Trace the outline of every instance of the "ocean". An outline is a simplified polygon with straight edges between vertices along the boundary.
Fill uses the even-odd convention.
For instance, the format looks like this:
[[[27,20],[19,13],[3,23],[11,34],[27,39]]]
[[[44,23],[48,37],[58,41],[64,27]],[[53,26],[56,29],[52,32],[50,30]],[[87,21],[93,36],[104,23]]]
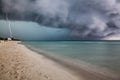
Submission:
[[[64,56],[75,61],[81,61],[103,68],[110,70],[118,74],[120,74],[120,43],[118,40],[117,42],[113,41],[114,42],[110,41],[109,42],[105,41],[26,41],[21,43],[24,43],[22,44],[28,45],[32,47],[37,49],[38,50],[42,50],[48,52],[49,54],[53,53],[59,56]]]

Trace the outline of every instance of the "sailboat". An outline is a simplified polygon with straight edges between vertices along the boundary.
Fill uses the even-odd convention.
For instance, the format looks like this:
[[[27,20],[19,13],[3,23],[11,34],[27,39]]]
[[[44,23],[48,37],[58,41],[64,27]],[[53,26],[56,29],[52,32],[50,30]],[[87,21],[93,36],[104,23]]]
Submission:
[[[8,24],[9,34],[8,41],[11,41],[13,38],[12,29],[11,28],[11,24],[8,17],[8,14],[6,12],[6,20]]]

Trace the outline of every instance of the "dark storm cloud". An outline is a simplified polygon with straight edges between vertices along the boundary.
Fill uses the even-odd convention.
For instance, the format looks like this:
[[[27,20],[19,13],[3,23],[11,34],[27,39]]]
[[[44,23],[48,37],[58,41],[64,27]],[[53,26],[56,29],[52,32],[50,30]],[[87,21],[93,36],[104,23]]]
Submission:
[[[120,0],[0,0],[1,5],[0,6],[1,7],[0,9],[1,13],[0,14],[3,16],[2,12],[3,13],[7,13],[9,14],[9,18],[17,20],[22,20],[33,21],[38,22],[38,23],[43,25],[56,27],[61,28],[67,28],[71,30],[73,35],[80,38],[98,38],[105,37],[112,34],[119,34],[120,32],[120,8],[119,10],[120,4]]]

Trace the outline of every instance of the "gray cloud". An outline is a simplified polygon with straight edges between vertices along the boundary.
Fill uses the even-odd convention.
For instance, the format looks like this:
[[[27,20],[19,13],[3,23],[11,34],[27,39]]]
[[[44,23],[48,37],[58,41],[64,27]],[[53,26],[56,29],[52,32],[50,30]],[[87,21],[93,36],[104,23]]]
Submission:
[[[44,25],[61,28],[67,28],[72,30],[72,34],[77,37],[82,38],[98,38],[105,37],[112,34],[119,34],[120,32],[120,0],[2,0],[2,10],[4,13],[15,14],[21,18],[26,19],[26,16],[29,17],[34,14],[38,14],[37,15],[32,17],[33,21],[35,21],[43,25]]]

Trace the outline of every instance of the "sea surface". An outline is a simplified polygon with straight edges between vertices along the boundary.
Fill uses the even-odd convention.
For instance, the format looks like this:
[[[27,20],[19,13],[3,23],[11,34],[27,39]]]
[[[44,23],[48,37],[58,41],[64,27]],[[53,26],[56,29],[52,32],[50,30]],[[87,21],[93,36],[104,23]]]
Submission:
[[[113,41],[107,41],[109,42],[105,41],[26,41],[28,42],[23,42],[23,44],[28,45],[39,50],[43,50],[48,52],[52,52],[48,54],[50,54],[53,53],[57,55],[61,55],[72,59],[74,60],[78,60],[83,61],[89,63],[93,65],[97,65],[97,66],[111,70],[119,74],[120,74],[120,43],[118,40],[117,42]]]

